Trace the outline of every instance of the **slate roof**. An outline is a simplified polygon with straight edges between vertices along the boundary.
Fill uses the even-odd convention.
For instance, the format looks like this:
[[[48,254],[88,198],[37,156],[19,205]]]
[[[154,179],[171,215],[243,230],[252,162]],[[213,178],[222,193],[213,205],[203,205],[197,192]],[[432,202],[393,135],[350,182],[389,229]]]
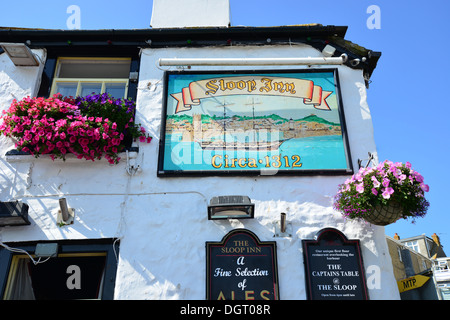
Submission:
[[[311,24],[307,25],[301,25],[266,27],[253,27],[235,26],[224,28],[215,27],[147,29],[119,29],[75,30],[37,29],[0,27],[0,42],[26,42],[30,48],[46,48],[49,53],[58,54],[59,49],[66,52],[69,45],[75,54],[80,54],[89,48],[89,52],[97,50],[103,51],[114,48],[114,52],[144,48],[183,47],[252,45],[269,45],[303,43],[311,46],[320,51],[328,44],[336,48],[335,56],[339,56],[344,53],[348,55],[346,65],[352,68],[364,70],[364,77],[367,85],[380,57],[381,53],[360,46],[345,39],[347,27],[330,25],[326,26],[319,24]]]

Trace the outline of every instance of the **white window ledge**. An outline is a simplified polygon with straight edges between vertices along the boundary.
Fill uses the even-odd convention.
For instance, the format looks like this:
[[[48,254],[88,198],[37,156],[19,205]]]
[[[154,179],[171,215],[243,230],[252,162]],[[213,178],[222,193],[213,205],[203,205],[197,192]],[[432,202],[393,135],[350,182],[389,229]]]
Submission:
[[[18,149],[12,149],[5,154],[5,158],[8,163],[33,162],[31,161],[43,161],[68,162],[79,162],[84,164],[86,162],[92,162],[91,160],[87,160],[83,158],[79,160],[75,155],[70,153],[66,154],[65,160],[56,157],[53,161],[48,154],[40,155],[37,159],[34,155],[21,151],[16,150]],[[139,147],[133,146],[127,149],[130,152],[134,152],[139,153]],[[119,153],[119,157],[126,160],[126,151],[122,151],[124,152]],[[96,162],[102,162],[109,163],[104,156],[102,159],[93,161]]]

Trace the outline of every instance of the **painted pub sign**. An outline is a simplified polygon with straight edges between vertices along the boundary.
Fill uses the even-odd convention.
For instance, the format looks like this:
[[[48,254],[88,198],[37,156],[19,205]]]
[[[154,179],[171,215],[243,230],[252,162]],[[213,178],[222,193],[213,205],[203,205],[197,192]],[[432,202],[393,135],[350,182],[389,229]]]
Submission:
[[[166,72],[158,171],[159,176],[171,175],[204,174],[208,175],[233,174],[255,174],[260,175],[322,173],[352,173],[347,142],[343,112],[336,69],[287,70],[256,72],[245,71],[233,72]]]
[[[231,231],[219,242],[206,242],[206,255],[207,259],[206,268],[207,272],[206,283],[206,300],[279,300],[276,242],[272,241],[265,242],[261,242],[257,236],[249,230],[243,229],[236,229]]]

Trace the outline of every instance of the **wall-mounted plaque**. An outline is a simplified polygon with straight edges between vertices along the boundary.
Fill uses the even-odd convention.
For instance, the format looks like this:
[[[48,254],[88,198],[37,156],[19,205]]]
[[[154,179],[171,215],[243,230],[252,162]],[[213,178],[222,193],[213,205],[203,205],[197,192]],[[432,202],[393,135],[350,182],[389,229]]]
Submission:
[[[206,268],[207,272],[206,281],[206,300],[279,300],[276,248],[276,242],[272,241],[268,242],[261,242],[257,236],[249,230],[243,229],[235,229],[230,232],[219,242],[206,242],[206,255],[207,259]]]
[[[350,154],[348,148],[343,110],[340,94],[337,68],[308,70],[218,71],[166,72],[158,170],[158,176],[205,175],[222,175],[331,174],[341,174],[352,173]]]
[[[325,228],[318,232],[316,240],[302,240],[304,263],[305,269],[307,298],[311,300],[364,300],[368,299],[364,267],[361,253],[359,240],[348,240],[344,234],[337,230],[332,228]]]

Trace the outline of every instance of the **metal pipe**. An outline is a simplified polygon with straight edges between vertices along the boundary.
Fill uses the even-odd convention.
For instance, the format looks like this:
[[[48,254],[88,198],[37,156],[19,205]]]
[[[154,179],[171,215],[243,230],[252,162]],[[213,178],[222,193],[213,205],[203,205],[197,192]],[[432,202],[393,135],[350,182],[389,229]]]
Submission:
[[[59,201],[60,208],[62,216],[63,221],[67,221],[69,218],[69,212],[67,204],[66,198],[60,198]]]
[[[281,233],[285,233],[286,231],[286,213],[281,213],[280,216],[280,227]]]
[[[161,58],[158,60],[159,66],[225,66],[270,65],[339,65],[345,63],[348,55],[344,54],[338,57],[290,58]]]

